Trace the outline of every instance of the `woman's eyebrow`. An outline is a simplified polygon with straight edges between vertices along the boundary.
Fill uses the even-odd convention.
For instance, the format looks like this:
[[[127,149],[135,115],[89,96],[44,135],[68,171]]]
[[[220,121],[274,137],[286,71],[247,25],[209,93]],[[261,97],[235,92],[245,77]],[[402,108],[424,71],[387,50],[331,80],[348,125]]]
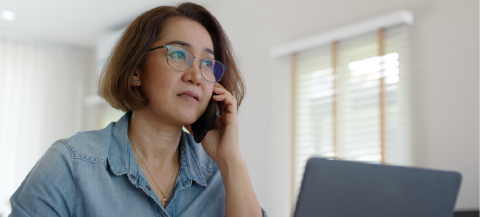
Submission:
[[[172,41],[165,44],[167,45],[174,44],[186,47],[192,47],[191,44],[187,43],[188,42],[178,41]]]
[[[213,55],[214,56],[215,56],[214,52],[210,49],[209,48],[205,48],[204,51]]]
[[[177,41],[172,41],[165,44],[167,45],[174,44],[179,45],[185,47],[191,48],[193,46],[187,42],[181,41],[175,40]],[[215,56],[214,52],[212,52],[214,51],[208,48],[205,48],[204,51],[205,52],[212,54],[214,56]]]

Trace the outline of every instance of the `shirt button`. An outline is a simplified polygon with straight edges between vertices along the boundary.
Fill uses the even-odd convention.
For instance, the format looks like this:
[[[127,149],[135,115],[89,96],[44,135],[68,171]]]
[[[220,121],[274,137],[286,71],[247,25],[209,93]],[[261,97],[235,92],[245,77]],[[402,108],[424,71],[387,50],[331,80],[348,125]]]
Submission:
[[[148,185],[146,186],[147,190],[149,190],[150,192],[151,189]]]
[[[129,176],[133,179],[137,178],[132,174]]]
[[[191,182],[192,181],[188,180],[186,181],[185,182],[186,186],[187,185],[191,184]]]

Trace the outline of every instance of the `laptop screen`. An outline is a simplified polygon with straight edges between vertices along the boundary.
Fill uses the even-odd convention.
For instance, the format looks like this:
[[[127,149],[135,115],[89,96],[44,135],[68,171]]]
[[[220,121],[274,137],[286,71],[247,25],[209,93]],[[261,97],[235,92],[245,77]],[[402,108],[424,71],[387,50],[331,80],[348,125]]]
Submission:
[[[330,160],[319,158],[311,158],[307,163],[295,211],[295,217],[319,216],[332,217],[353,217],[357,216],[374,217],[429,217],[452,217],[462,176],[458,173],[405,167],[370,164],[354,162]]]

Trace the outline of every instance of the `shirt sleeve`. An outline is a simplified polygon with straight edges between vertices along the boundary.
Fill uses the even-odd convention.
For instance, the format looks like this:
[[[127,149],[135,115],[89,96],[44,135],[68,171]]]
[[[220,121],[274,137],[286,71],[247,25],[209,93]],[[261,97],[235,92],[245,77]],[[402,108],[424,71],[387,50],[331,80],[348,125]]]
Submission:
[[[19,187],[10,199],[12,208],[11,217],[36,216],[54,217],[55,216],[72,216],[75,204],[75,198],[76,190],[74,181],[75,179],[75,168],[72,153],[68,146],[61,141],[53,144],[41,158],[33,168]]]

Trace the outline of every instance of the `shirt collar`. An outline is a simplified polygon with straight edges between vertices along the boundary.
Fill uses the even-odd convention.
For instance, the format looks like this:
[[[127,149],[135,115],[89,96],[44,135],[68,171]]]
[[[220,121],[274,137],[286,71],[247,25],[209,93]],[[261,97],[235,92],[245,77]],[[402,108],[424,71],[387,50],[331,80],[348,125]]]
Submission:
[[[199,144],[190,144],[186,137],[189,136],[186,132],[182,131],[180,143],[181,159],[180,163],[181,165],[180,170],[180,174],[185,181],[194,180],[199,184],[203,186],[207,186],[205,179],[202,172],[203,168],[199,161],[197,157],[190,146],[191,145],[201,145]]]
[[[131,114],[131,112],[127,112],[115,123],[111,127],[111,132],[109,136],[111,136],[110,143],[109,153],[108,157],[108,161],[110,165],[110,168],[115,175],[122,175],[127,173],[130,169],[130,159],[131,151],[130,144],[127,133],[128,129],[128,125]]]
[[[115,123],[111,127],[111,132],[110,147],[108,159],[111,171],[117,176],[129,173],[136,176],[145,174],[140,171],[140,168],[136,161],[135,156],[132,151],[127,133],[129,120],[131,116],[131,112],[127,112]],[[182,131],[180,142],[180,149],[181,155],[179,176],[185,181],[189,181],[192,180],[203,186],[207,186],[205,179],[202,172],[202,166],[189,145],[200,145],[198,144],[189,144],[186,133]]]

